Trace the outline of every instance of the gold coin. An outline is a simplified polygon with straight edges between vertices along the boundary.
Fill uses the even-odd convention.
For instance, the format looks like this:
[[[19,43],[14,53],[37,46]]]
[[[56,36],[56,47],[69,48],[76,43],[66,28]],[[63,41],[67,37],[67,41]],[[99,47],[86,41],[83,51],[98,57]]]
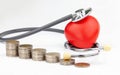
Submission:
[[[75,65],[76,67],[85,68],[90,66],[90,64],[88,63],[81,62],[79,63],[75,63]]]

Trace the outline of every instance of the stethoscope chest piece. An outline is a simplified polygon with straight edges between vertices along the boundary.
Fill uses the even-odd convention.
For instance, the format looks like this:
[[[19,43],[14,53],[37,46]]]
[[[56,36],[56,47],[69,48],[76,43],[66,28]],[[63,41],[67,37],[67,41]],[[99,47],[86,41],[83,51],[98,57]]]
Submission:
[[[99,43],[95,43],[91,48],[87,48],[81,49],[83,48],[78,48],[74,46],[68,42],[64,42],[66,43],[64,45],[66,49],[70,51],[70,50],[75,52],[76,53],[72,54],[72,57],[86,57],[95,56],[99,54],[102,49],[103,51],[103,49],[100,45]],[[72,51],[72,53],[73,53],[73,52]]]

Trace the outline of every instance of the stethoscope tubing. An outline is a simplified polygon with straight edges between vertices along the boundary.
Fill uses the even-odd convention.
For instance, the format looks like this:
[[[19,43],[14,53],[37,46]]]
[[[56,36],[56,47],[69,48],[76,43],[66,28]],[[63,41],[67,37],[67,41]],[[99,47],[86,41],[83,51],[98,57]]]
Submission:
[[[23,38],[31,35],[44,30],[45,31],[49,31],[61,33],[65,33],[64,32],[63,30],[50,28],[51,27],[63,22],[68,20],[72,18],[74,16],[71,14],[68,15],[63,17],[59,19],[47,24],[40,27],[24,28],[16,29],[10,30],[0,33],[0,42],[5,42],[7,40],[13,40],[14,39],[15,40]],[[15,33],[21,32],[25,32],[26,30],[27,32],[19,35],[7,38],[3,38],[4,36]]]
[[[51,27],[63,22],[69,20],[70,19],[74,22],[84,19],[86,17],[91,13],[92,9],[90,8],[86,9],[88,10],[80,9],[76,11],[75,12],[74,14],[70,14],[56,20],[47,24],[40,27],[36,27],[26,28],[22,28],[10,30],[0,33],[0,42],[5,42],[7,40],[15,40],[23,38],[31,35],[37,33],[41,31],[49,31],[61,33],[65,33],[64,32],[63,30],[50,28]],[[22,34],[21,34],[11,37],[5,38],[6,35],[9,35],[15,33],[19,33],[20,32],[26,32]]]

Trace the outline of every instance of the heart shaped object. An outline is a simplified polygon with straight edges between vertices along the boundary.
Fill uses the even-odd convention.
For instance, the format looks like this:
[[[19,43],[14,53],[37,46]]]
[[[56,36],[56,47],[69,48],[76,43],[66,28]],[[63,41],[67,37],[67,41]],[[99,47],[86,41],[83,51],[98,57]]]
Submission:
[[[88,16],[83,19],[76,22],[69,22],[66,27],[64,32],[67,40],[68,40],[69,43],[78,48],[91,48],[96,41],[100,30],[100,26],[97,20],[92,16]]]

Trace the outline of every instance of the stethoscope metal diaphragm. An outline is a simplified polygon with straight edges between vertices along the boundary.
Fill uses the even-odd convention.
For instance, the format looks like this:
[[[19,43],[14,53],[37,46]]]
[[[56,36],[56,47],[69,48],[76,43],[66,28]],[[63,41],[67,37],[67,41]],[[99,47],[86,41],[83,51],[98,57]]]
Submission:
[[[77,53],[75,54],[76,53],[72,54],[72,57],[89,57],[98,55],[102,49],[102,47],[98,44],[100,43],[96,43],[92,46],[94,47],[89,48],[85,48],[85,49],[78,48],[74,46],[68,42],[65,42],[64,47],[65,45],[65,48],[69,51],[71,50]],[[79,53],[79,54],[78,55],[78,53]],[[82,53],[83,53],[83,54],[82,55]]]

